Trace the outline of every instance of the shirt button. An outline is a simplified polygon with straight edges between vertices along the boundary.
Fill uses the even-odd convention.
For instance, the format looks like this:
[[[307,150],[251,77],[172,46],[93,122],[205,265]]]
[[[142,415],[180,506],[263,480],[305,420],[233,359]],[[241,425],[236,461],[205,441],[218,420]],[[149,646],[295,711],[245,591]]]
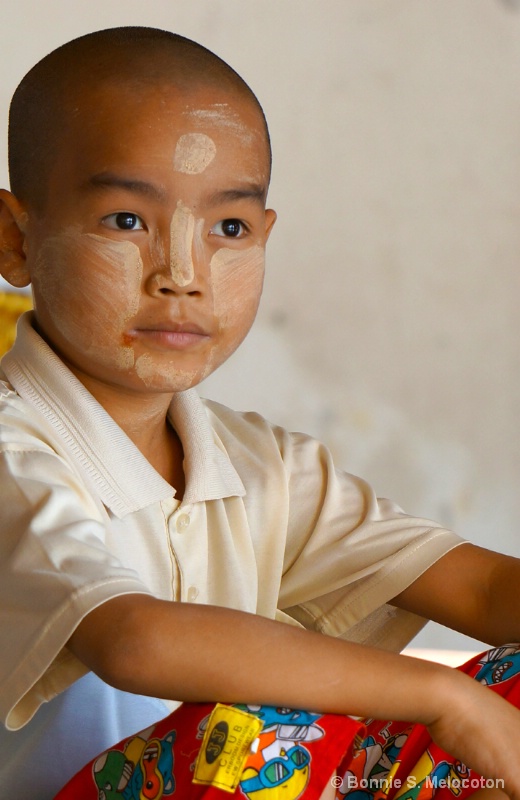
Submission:
[[[188,589],[187,594],[187,601],[190,602],[194,602],[199,594],[199,590],[194,586],[190,586]]]
[[[176,521],[176,530],[180,533],[186,530],[190,525],[190,518],[188,514],[181,514]]]

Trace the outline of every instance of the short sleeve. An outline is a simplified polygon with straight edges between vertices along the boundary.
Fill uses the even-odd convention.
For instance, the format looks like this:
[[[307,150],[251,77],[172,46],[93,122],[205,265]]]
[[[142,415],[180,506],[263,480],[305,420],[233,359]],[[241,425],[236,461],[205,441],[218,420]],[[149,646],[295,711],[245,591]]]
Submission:
[[[283,576],[280,591],[280,608],[292,618],[308,628],[368,644],[399,650],[420,630],[426,620],[390,605],[389,601],[407,587],[432,564],[463,540],[452,532],[431,521],[407,515],[399,507],[387,500],[379,498],[365,481],[335,467],[329,450],[317,441],[304,435],[279,432],[280,450],[286,472],[289,498],[288,527]]]
[[[106,522],[102,507],[96,505],[72,467],[30,430],[30,424],[16,430],[3,413],[0,418],[0,489],[2,527],[0,542],[0,715],[9,728],[16,729],[27,722],[41,703],[56,695],[87,670],[64,646],[82,618],[94,608],[116,595],[147,591],[136,572],[123,566],[105,547]]]

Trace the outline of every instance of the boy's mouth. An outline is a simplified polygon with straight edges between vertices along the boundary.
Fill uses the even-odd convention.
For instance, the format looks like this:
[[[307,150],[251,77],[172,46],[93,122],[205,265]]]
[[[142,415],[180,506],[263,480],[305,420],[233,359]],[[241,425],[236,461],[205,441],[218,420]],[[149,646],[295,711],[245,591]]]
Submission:
[[[200,326],[191,322],[179,323],[168,322],[155,322],[145,327],[134,328],[130,335],[134,339],[145,341],[153,346],[155,344],[161,349],[185,350],[205,342],[210,339],[210,334]]]

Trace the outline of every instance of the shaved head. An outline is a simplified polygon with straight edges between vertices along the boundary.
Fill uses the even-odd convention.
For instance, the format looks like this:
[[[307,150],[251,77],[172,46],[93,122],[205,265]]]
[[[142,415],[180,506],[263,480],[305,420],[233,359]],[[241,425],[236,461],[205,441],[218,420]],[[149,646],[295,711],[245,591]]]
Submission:
[[[9,169],[11,189],[18,199],[37,211],[45,205],[49,172],[60,156],[60,144],[67,133],[68,122],[82,107],[82,93],[105,84],[135,87],[135,102],[138,109],[140,91],[146,91],[147,85],[172,84],[185,91],[202,87],[214,88],[217,95],[228,94],[255,109],[265,132],[266,156],[270,163],[271,154],[268,129],[262,109],[255,95],[241,77],[219,57],[199,44],[176,34],[158,29],[141,27],[121,27],[87,34],[60,47],[38,62],[21,81],[12,99],[9,118]]]

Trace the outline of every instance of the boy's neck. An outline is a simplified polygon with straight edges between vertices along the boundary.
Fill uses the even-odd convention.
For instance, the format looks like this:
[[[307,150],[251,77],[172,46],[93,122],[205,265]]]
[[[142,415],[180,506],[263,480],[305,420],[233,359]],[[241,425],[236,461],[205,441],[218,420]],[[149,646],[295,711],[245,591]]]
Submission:
[[[75,375],[127,435],[154,468],[175,490],[176,499],[182,500],[185,487],[185,479],[183,467],[183,447],[178,435],[169,422],[168,413],[173,394],[164,393],[136,394],[113,389],[102,384],[86,380],[83,375]]]
[[[120,415],[111,413],[111,415],[153,467],[175,490],[175,499],[182,500],[185,487],[185,479],[183,467],[183,448],[179,437],[167,417],[168,407],[162,411],[158,409],[156,414],[151,407],[141,409],[141,413],[137,418],[129,416],[126,412]]]
[[[164,480],[168,482],[175,490],[175,496],[178,501],[183,499],[185,487],[185,478],[183,466],[183,460],[184,456],[182,444],[178,435],[167,419],[165,424],[154,438],[141,436],[140,432],[136,437],[127,432],[134,443]]]

